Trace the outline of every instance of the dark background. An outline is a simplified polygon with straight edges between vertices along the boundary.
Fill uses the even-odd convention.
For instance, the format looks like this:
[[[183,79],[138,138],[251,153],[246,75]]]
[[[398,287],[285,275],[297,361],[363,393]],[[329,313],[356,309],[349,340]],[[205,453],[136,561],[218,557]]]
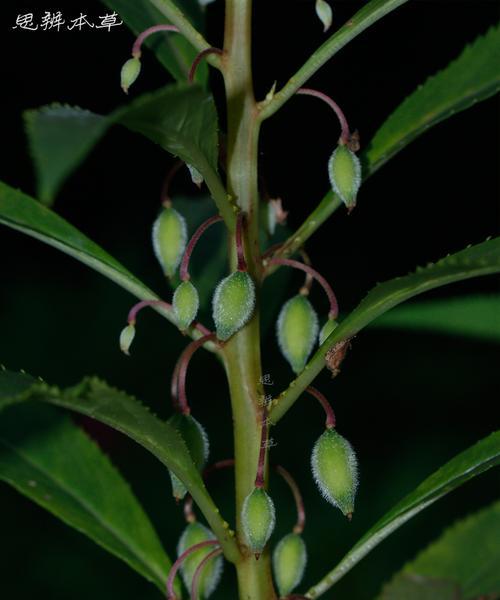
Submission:
[[[310,449],[322,430],[322,413],[311,401],[301,400],[275,430],[272,458],[292,471],[302,486],[309,515],[305,535],[310,557],[303,588],[315,582],[383,512],[447,459],[498,427],[498,347],[460,338],[369,329],[358,336],[340,377],[332,383],[325,373],[316,382],[334,404],[341,431],[357,448],[362,472],[356,516],[350,525],[318,496],[309,471]],[[362,187],[357,208],[349,218],[342,209],[323,227],[308,248],[314,265],[331,281],[345,311],[354,306],[374,283],[410,271],[413,267],[498,233],[498,100],[494,97],[441,124],[403,151]],[[3,227],[0,231],[1,280],[0,311],[0,361],[12,370],[22,368],[55,384],[67,386],[92,373],[140,397],[162,416],[169,415],[168,382],[173,363],[186,341],[154,313],[142,316],[131,360],[119,352],[117,340],[133,298],[68,256]],[[0,178],[34,195],[34,180],[21,119],[22,110],[59,100],[104,114],[125,101],[118,84],[120,66],[128,56],[133,37],[124,26],[111,31],[12,31],[17,13],[61,10],[68,16],[85,12],[95,19],[105,11],[98,2],[9,2],[1,3],[2,156]],[[411,1],[357,38],[311,80],[310,85],[334,96],[366,144],[387,115],[429,75],[444,67],[461,49],[499,19],[498,1]],[[170,159],[158,147],[118,127],[105,138],[60,194],[54,208],[162,294],[169,296],[150,247],[150,227],[158,209],[159,190]],[[0,487],[1,572],[0,595],[12,598],[156,598],[158,593],[121,563],[2,483]],[[330,112],[311,98],[296,98],[264,125],[261,150],[262,170],[271,194],[282,196],[291,226],[296,228],[328,188],[325,164],[339,133]],[[439,502],[392,536],[341,581],[329,599],[372,599],[386,579],[462,514],[479,509],[499,496],[498,472],[491,471]],[[312,1],[260,2],[255,3],[255,73],[257,95],[262,98],[276,79],[281,86],[323,39]],[[164,471],[154,459],[117,434],[95,425],[91,430],[125,475],[154,521],[171,557],[183,524]],[[223,374],[210,355],[198,355],[192,365],[189,393],[196,415],[209,431],[213,460],[229,457],[232,448],[229,405]],[[276,392],[291,376],[270,335],[264,343],[264,368],[273,376]],[[147,50],[133,96],[165,84],[165,73]],[[295,514],[289,495],[278,480],[271,491],[279,507],[276,540],[291,528]],[[438,296],[497,291],[497,282],[491,277],[455,285],[432,294]],[[232,475],[218,474],[210,486],[225,515],[230,515]],[[223,2],[209,6],[209,41],[220,43]],[[335,24],[343,23],[363,3],[333,0]],[[232,598],[233,573],[229,566],[216,598]],[[179,193],[192,193],[193,187],[181,176],[174,183]],[[325,312],[324,299],[314,291],[312,299]],[[214,73],[214,84],[220,95],[220,78]],[[291,281],[290,296],[301,278]]]

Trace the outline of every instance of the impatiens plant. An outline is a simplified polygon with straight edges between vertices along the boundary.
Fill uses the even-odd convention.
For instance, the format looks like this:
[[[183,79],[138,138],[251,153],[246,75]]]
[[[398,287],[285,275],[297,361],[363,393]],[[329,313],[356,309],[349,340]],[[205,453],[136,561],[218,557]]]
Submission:
[[[175,365],[169,365],[171,416],[163,421],[134,398],[93,377],[64,390],[22,372],[0,370],[0,478],[99,544],[158,587],[159,594],[171,599],[216,597],[222,573],[234,568],[238,585],[230,597],[245,600],[317,598],[329,590],[370,551],[404,523],[456,487],[500,462],[500,431],[494,432],[445,464],[387,512],[335,566],[308,589],[301,584],[315,540],[307,536],[305,502],[289,466],[272,461],[273,431],[297,400],[307,396],[319,402],[326,416],[324,431],[319,422],[310,460],[311,474],[323,498],[331,505],[331,519],[352,518],[364,505],[356,500],[357,486],[363,486],[363,465],[331,407],[332,391],[311,386],[325,367],[336,378],[355,336],[379,316],[416,295],[457,281],[500,272],[500,238],[487,240],[450,255],[412,273],[377,285],[351,312],[339,312],[338,299],[327,279],[313,267],[304,246],[338,209],[360,212],[367,201],[362,183],[426,129],[496,93],[500,85],[500,25],[494,25],[447,67],[424,83],[391,114],[367,144],[351,129],[340,105],[322,91],[305,86],[312,76],[358,35],[408,0],[370,0],[341,27],[335,20],[335,0],[311,0],[311,16],[325,32],[325,40],[283,87],[274,85],[262,99],[254,96],[252,63],[252,0],[226,0],[223,47],[215,47],[204,36],[205,3],[183,0],[103,0],[138,35],[131,49],[123,48],[123,68],[109,80],[128,94],[128,103],[105,116],[57,103],[25,113],[27,133],[38,176],[39,200],[0,182],[0,222],[50,245],[84,263],[135,296],[122,332],[115,332],[120,349],[134,361],[133,340],[145,309],[154,309],[182,333],[187,342]],[[170,291],[159,297],[102,248],[49,208],[61,185],[97,141],[115,123],[143,136],[177,158],[166,178],[157,217],[151,225],[151,247]],[[322,103],[338,132],[331,141],[330,156],[323,157],[325,177],[332,186],[295,232],[285,229],[287,203],[270,197],[258,163],[260,127],[297,95],[309,96],[304,103]],[[455,526],[384,587],[384,599],[500,597],[500,521],[497,503]],[[171,558],[167,555],[152,524],[126,482],[90,437],[58,408],[80,413],[118,430],[149,451],[168,470],[179,513],[187,522]],[[208,434],[187,394],[192,356],[201,348],[214,354],[225,370],[231,401],[234,447],[229,456],[212,456]],[[275,337],[290,384],[276,396],[267,393],[261,346],[263,285],[274,271],[299,270],[304,284],[290,293],[273,316]],[[169,43],[150,46],[176,82],[144,95],[134,95],[142,64],[152,58],[145,46],[156,38]],[[189,267],[207,230],[220,240],[223,254],[200,256],[203,265],[223,264],[224,272],[208,292]],[[207,218],[191,219],[200,209],[194,201],[187,210],[171,191],[173,178],[184,168],[195,186],[208,189],[212,204]],[[206,487],[215,471],[235,471],[234,522],[223,514]],[[272,533],[282,514],[269,482],[276,479],[286,483],[298,517],[293,530],[276,540]],[[474,582],[460,566],[461,556],[441,550],[475,543],[488,539],[489,557],[476,571]],[[225,104],[216,104],[208,84],[207,65],[220,72],[225,88]],[[309,298],[312,286],[324,293],[325,301],[316,305]],[[212,411],[222,411],[222,395],[211,393]],[[201,307],[211,307],[211,321],[206,319]]]

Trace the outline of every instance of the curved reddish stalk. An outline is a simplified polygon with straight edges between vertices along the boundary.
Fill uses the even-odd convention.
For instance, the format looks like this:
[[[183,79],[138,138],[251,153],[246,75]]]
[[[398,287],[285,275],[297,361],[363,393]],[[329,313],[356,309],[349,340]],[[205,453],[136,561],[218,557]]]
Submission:
[[[178,558],[173,564],[169,572],[166,587],[168,600],[176,600],[175,591],[174,593],[173,585],[176,574],[185,558],[194,552],[202,548],[213,545],[220,545],[217,539],[207,540],[196,544],[192,546],[182,553]]]
[[[191,592],[191,600],[199,600],[198,594],[200,577],[206,565],[209,561],[222,553],[222,548],[219,547],[215,549],[202,559],[197,567],[195,571],[192,579]]]
[[[201,51],[195,58],[193,62],[189,71],[188,78],[189,83],[193,83],[194,77],[198,66],[202,59],[208,55],[214,54],[223,55],[223,51],[220,49],[215,47],[211,47]]]
[[[244,254],[243,236],[244,218],[245,218],[244,213],[240,212],[237,216],[235,239],[237,255],[237,271],[247,271],[247,265]]]
[[[324,395],[315,388],[311,386],[308,386],[305,391],[306,391],[313,396],[320,402],[324,409],[326,414],[326,420],[325,425],[327,429],[335,428],[336,422],[336,418],[333,410],[330,404]]]
[[[292,476],[285,468],[280,465],[276,465],[275,468],[276,472],[285,480],[292,492],[295,501],[297,512],[297,522],[293,529],[294,533],[300,534],[303,532],[305,524],[305,512],[303,500],[298,485]]]
[[[132,50],[132,56],[135,58],[140,58],[141,54],[141,46],[145,39],[151,35],[157,32],[163,31],[168,32],[175,32],[179,33],[179,29],[173,25],[161,24],[150,27],[145,30],[138,36],[133,45]]]
[[[205,231],[213,224],[223,220],[220,215],[214,215],[201,224],[190,239],[185,250],[180,267],[180,277],[182,281],[186,281],[190,279],[189,270],[189,262],[193,251],[198,241]]]
[[[261,260],[263,260],[267,259],[277,250],[283,246],[283,242],[279,242],[272,245],[263,252],[261,256]]]
[[[173,306],[171,304],[161,300],[143,300],[133,306],[130,310],[127,319],[129,324],[135,325],[137,315],[144,307],[160,306],[164,307],[166,310],[171,311]]]
[[[295,93],[301,95],[307,95],[319,98],[329,105],[335,113],[339,121],[341,128],[341,133],[340,142],[343,144],[347,144],[351,137],[348,123],[344,114],[336,102],[327,95],[319,91],[308,88],[301,88]]]
[[[184,163],[182,160],[177,160],[172,167],[168,171],[163,183],[160,196],[162,205],[166,207],[170,207],[172,202],[170,196],[170,187],[173,179]]]
[[[335,319],[338,315],[338,303],[335,295],[329,284],[324,277],[311,267],[293,259],[277,258],[271,258],[266,261],[268,265],[278,265],[289,266],[303,271],[310,274],[323,288],[328,297],[330,305],[330,310],[328,316],[329,319]]]
[[[178,363],[178,381],[177,385],[179,409],[182,413],[187,415],[190,414],[190,409],[187,401],[186,390],[186,376],[189,363],[194,353],[199,347],[203,346],[206,342],[214,340],[216,336],[214,333],[209,333],[190,343],[181,354]]]
[[[255,480],[255,488],[263,488],[265,484],[264,470],[265,464],[267,444],[267,432],[268,428],[267,417],[267,409],[264,405],[262,408],[262,419],[261,442],[258,461],[257,472]]]

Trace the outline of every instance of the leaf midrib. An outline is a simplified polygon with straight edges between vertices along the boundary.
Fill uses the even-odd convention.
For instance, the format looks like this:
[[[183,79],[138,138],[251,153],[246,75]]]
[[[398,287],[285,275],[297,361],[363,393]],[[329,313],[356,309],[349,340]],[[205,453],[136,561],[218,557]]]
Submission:
[[[161,581],[164,577],[164,573],[157,571],[156,567],[150,565],[147,560],[141,552],[137,552],[122,536],[116,529],[102,520],[102,516],[83,500],[78,496],[74,494],[70,487],[69,490],[61,481],[34,461],[9,443],[4,438],[0,437],[0,442],[12,452],[17,455],[29,465],[39,472],[50,481],[54,483],[56,488],[59,486],[66,495],[72,499],[93,517],[104,529],[112,534],[132,555],[137,557],[139,561],[151,574],[153,579]]]

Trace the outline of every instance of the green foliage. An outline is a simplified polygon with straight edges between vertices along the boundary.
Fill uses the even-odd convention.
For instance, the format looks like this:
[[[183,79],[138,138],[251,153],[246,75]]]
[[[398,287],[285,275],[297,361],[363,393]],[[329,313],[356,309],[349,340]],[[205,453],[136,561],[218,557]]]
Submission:
[[[107,550],[121,559],[162,590],[171,564],[148,518],[128,485],[108,459],[91,439],[68,418],[63,416],[55,409],[30,404],[12,407],[0,415],[0,478],[71,526],[83,533]],[[0,401],[13,392],[16,386],[15,377],[5,379],[5,373],[0,373]],[[18,374],[20,390],[26,384]]]
[[[146,39],[145,43],[153,52],[161,63],[177,81],[186,81],[190,66],[198,51],[181,35],[174,33],[159,33]],[[128,27],[137,35],[151,26],[167,22],[161,12],[148,0],[101,0],[105,5],[118,13]],[[199,3],[195,0],[184,0],[177,2],[184,10],[187,17],[198,30],[203,31],[204,18]],[[197,81],[206,85],[208,73],[206,66],[202,66],[197,73]],[[130,47],[124,47],[124,57],[129,53],[133,41],[131,38]]]
[[[422,552],[399,573],[383,589],[378,600],[395,600],[401,598],[408,598],[407,594],[425,591],[433,600],[446,600],[450,589],[454,590],[456,598],[466,600],[497,595],[500,589],[500,571],[497,567],[500,563],[500,501],[460,521],[444,532],[441,537]]]
[[[362,537],[333,570],[328,573],[321,581],[308,592],[315,594],[310,597],[315,597],[328,589],[381,542],[405,523],[431,504],[451,491],[477,475],[500,463],[500,431],[497,431],[456,456],[425,480],[412,492],[390,510]]]
[[[54,104],[26,112],[25,117],[28,139],[36,171],[40,199],[46,204],[50,205],[65,179],[75,170],[110,127],[115,124],[121,124],[133,131],[144,135],[168,151],[194,166],[209,182],[217,173],[218,151],[217,115],[211,94],[195,84],[173,84],[136,98],[128,105],[117,109],[107,116],[101,116],[80,108]]]
[[[373,138],[365,154],[368,167],[366,175],[375,171],[409,143],[431,127],[451,116],[497,93],[500,88],[500,71],[498,67],[498,53],[500,45],[500,25],[491,28],[485,35],[476,39],[470,46],[466,47],[460,56],[439,73],[430,78],[403,102],[382,125]]]
[[[500,295],[477,295],[433,300],[402,305],[390,311],[376,320],[372,325],[377,328],[404,329],[416,332],[446,334],[462,336],[493,342],[500,342]]]

